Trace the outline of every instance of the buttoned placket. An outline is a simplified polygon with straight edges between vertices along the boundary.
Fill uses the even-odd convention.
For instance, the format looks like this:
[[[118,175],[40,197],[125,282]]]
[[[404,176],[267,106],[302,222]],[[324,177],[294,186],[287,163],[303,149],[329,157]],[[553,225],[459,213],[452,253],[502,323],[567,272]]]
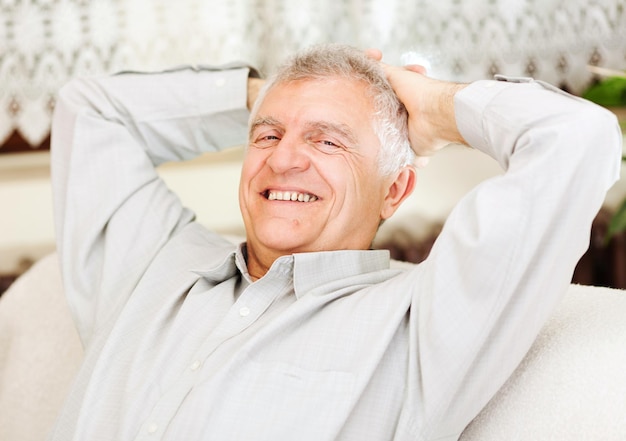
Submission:
[[[228,313],[202,346],[198,349],[175,385],[163,394],[151,413],[144,423],[135,441],[162,439],[170,421],[174,418],[179,407],[196,382],[205,377],[203,369],[209,358],[221,345],[231,338],[254,324],[278,297],[285,294],[285,290],[293,290],[290,276],[293,265],[291,258],[285,258],[274,267],[266,277],[247,287],[240,296],[230,308]]]

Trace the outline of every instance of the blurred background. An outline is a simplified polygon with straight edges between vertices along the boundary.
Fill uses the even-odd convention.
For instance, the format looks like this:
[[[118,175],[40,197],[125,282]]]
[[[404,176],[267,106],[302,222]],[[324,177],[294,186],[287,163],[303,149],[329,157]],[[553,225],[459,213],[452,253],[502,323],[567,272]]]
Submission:
[[[431,76],[460,81],[490,78],[496,73],[541,78],[579,96],[598,81],[626,70],[626,0],[271,0],[0,0],[0,281],[0,289],[37,259],[55,249],[49,181],[49,129],[57,90],[75,76],[108,74],[124,70],[158,70],[182,64],[213,65],[237,60],[246,62],[267,74],[292,51],[314,43],[339,42],[382,49],[386,62],[399,63],[404,53],[413,52],[409,61],[428,64]],[[395,257],[422,260],[447,213],[461,196],[479,182],[501,171],[490,160],[465,149],[453,148],[433,160],[420,174],[419,189],[394,222],[386,224],[377,241],[394,249]],[[242,234],[236,195],[241,149],[190,163],[164,166],[162,173],[187,204],[198,212],[199,219],[210,227],[229,234]],[[623,236],[616,235],[608,246],[604,238],[608,220],[626,195],[624,178],[611,191],[593,233],[592,247],[578,276],[581,282],[626,287],[626,268]],[[209,218],[206,206],[218,204],[223,215],[218,219]]]

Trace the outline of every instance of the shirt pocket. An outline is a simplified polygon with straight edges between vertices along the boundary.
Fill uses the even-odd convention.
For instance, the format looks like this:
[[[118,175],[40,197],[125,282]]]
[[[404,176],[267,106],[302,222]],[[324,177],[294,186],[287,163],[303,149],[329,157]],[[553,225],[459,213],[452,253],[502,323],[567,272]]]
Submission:
[[[355,378],[352,373],[339,371],[316,371],[282,362],[248,360],[230,372],[228,381],[220,387],[218,405],[212,407],[209,413],[214,424],[207,424],[207,429],[222,426],[225,421],[234,421],[229,427],[223,427],[228,434],[224,439],[281,440],[295,439],[316,441],[336,439],[355,402]]]

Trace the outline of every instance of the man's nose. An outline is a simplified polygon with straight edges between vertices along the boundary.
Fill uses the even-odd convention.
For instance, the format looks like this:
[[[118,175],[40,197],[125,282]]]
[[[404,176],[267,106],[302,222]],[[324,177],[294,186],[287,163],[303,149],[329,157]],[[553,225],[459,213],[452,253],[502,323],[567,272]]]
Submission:
[[[291,139],[287,137],[283,137],[277,145],[273,147],[271,152],[265,163],[276,173],[285,173],[291,171],[299,171],[306,170],[309,166],[310,162],[309,153],[309,147],[306,142],[296,139]]]

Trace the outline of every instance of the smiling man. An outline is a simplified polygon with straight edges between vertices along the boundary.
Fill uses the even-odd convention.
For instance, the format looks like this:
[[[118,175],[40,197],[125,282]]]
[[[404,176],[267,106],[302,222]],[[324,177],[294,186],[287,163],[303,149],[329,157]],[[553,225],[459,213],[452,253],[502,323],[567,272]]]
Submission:
[[[329,76],[300,80],[281,80],[269,90],[253,113],[248,150],[241,175],[240,194],[242,211],[247,233],[248,271],[257,278],[265,274],[275,259],[286,253],[332,250],[368,249],[380,222],[390,216],[413,188],[414,170],[408,163],[410,151],[406,138],[404,148],[405,163],[403,169],[384,177],[378,160],[381,142],[375,130],[375,109],[371,99],[374,87],[362,80]],[[395,105],[395,117],[400,107],[387,84],[387,100]],[[314,72],[321,70],[318,60],[316,65],[307,68]]]
[[[259,79],[249,77],[249,68],[229,66],[213,70],[189,68],[155,74],[127,74],[75,81],[61,91],[55,113],[52,142],[57,237],[66,294],[85,348],[85,359],[52,435],[51,440],[455,440],[517,366],[567,287],[577,261],[587,247],[590,226],[607,190],[618,176],[621,136],[614,116],[599,107],[529,79],[454,84],[427,78],[419,67],[403,68],[379,64],[380,54],[339,46],[320,46],[296,54],[267,82],[255,103]],[[386,251],[369,249],[379,224],[394,213],[415,187],[414,157],[425,158],[451,142],[464,143],[497,159],[505,173],[470,192],[453,211],[425,263],[394,269]],[[201,226],[158,176],[154,168],[165,161],[181,160],[247,141],[239,194],[247,241],[236,246]]]

